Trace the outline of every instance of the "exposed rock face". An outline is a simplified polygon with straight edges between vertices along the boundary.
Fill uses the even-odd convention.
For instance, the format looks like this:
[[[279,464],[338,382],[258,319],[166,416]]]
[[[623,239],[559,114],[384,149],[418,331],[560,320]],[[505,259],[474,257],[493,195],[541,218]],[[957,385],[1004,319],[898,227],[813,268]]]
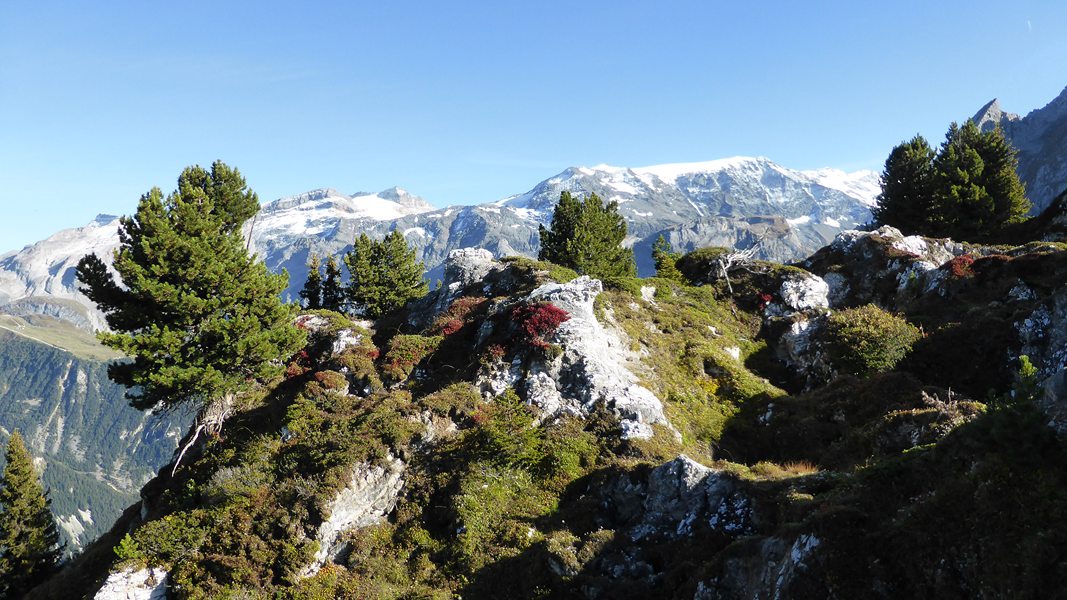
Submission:
[[[796,589],[797,581],[818,562],[817,551],[823,541],[814,534],[804,533],[791,541],[776,537],[765,538],[760,544],[757,560],[747,559],[727,559],[721,576],[699,584],[693,600],[711,600],[721,598],[747,597],[756,598],[777,598],[804,597],[803,593]]]
[[[835,307],[863,305],[872,302],[891,308],[920,295],[938,291],[945,275],[941,267],[955,257],[967,253],[964,245],[951,240],[906,236],[892,226],[883,226],[871,232],[847,231],[839,233],[832,243],[801,263],[802,267],[821,276],[826,284],[827,305]]]
[[[403,478],[406,463],[390,454],[379,464],[364,464],[356,467],[348,485],[340,491],[330,505],[330,516],[320,527],[316,539],[320,545],[313,562],[304,573],[311,576],[329,561],[337,560],[344,551],[345,544],[339,541],[343,533],[356,528],[369,526],[382,522],[395,506],[404,483]]]
[[[999,125],[1007,138],[1019,151],[1018,174],[1026,186],[1028,196],[1034,204],[1033,214],[1039,213],[1051,203],[1053,199],[1067,188],[1067,87],[1061,94],[1044,107],[1032,111],[1024,117],[1003,111],[998,101],[993,100],[977,112],[971,119],[985,131]]]
[[[669,539],[690,535],[697,521],[702,519],[710,528],[737,535],[753,532],[753,515],[751,501],[737,492],[734,481],[720,472],[704,466],[683,455],[652,470],[643,491],[640,487],[616,491],[615,498],[617,505],[626,505],[626,500],[620,494],[635,493],[644,495],[636,521],[630,530],[631,539],[636,540],[664,538]]]
[[[638,384],[638,378],[626,367],[625,360],[629,353],[618,335],[601,325],[595,314],[594,301],[603,289],[600,281],[584,276],[564,284],[548,284],[535,289],[527,299],[532,302],[547,301],[566,311],[571,317],[555,332],[553,340],[564,349],[560,358],[547,364],[533,366],[522,385],[529,400],[548,414],[587,414],[604,405],[621,418],[624,438],[649,438],[653,433],[651,425],[656,423],[669,426],[660,401],[652,392]]]
[[[1041,404],[1049,418],[1049,424],[1062,435],[1067,434],[1067,369],[1062,369],[1045,380],[1042,386],[1040,400]]]
[[[168,573],[161,569],[145,568],[136,571],[126,569],[110,574],[102,587],[94,596],[94,600],[165,600],[167,596],[167,583]]]
[[[829,307],[828,297],[829,287],[825,280],[815,275],[807,274],[796,274],[787,277],[780,287],[779,294],[786,308],[793,312]]]
[[[444,266],[444,274],[441,288],[437,292],[433,312],[438,313],[442,312],[467,289],[480,283],[490,271],[501,266],[499,262],[495,261],[492,253],[482,248],[461,248],[450,252]]]

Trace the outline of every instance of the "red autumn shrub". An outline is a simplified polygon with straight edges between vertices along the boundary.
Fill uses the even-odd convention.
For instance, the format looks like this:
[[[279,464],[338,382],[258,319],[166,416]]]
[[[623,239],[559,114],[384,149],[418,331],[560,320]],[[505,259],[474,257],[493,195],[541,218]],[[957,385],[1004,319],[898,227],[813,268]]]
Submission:
[[[464,326],[464,321],[457,318],[453,318],[444,323],[440,328],[441,335],[447,336],[451,335],[460,330]]]
[[[310,370],[310,356],[306,350],[302,350],[293,356],[286,368],[285,375],[287,379],[290,379],[301,376]]]
[[[430,334],[448,336],[455,333],[470,321],[471,313],[486,302],[485,298],[473,296],[465,296],[455,300],[448,309],[439,315],[429,329]]]
[[[543,338],[552,333],[564,322],[570,319],[569,314],[562,309],[548,302],[539,303],[522,305],[513,309],[511,315],[512,320],[517,324],[526,342],[535,347],[541,349],[547,348],[549,344]]]
[[[344,375],[336,371],[327,370],[314,373],[313,379],[322,385],[326,390],[344,390],[348,388],[348,384]]]
[[[976,259],[971,254],[965,254],[955,257],[949,261],[949,265],[952,276],[957,279],[973,277],[974,273],[972,266]]]

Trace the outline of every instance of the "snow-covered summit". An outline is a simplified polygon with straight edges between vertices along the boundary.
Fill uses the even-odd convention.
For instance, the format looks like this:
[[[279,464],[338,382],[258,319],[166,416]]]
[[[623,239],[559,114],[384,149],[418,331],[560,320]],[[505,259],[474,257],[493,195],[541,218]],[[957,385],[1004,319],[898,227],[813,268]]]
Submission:
[[[319,234],[332,227],[339,219],[364,219],[374,221],[392,220],[408,216],[432,211],[436,209],[420,197],[411,194],[402,188],[395,187],[376,193],[362,192],[349,196],[331,188],[323,188],[297,195],[283,198],[264,205],[257,220],[256,228],[281,232]]]

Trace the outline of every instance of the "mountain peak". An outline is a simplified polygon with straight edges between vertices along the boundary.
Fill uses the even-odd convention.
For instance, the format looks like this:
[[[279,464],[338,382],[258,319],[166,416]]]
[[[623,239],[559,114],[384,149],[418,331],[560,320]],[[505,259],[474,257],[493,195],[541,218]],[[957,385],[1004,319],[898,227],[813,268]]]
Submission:
[[[1010,122],[1019,120],[1020,118],[1018,114],[1004,112],[1001,107],[998,99],[994,98],[982,107],[971,119],[982,131],[988,131],[1005,122]]]

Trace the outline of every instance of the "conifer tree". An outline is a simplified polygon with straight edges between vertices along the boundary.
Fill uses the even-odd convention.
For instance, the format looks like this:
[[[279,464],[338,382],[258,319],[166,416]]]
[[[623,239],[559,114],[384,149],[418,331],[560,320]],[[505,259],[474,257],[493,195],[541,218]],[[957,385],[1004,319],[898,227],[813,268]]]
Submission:
[[[894,147],[886,161],[881,178],[882,191],[877,200],[879,204],[872,210],[875,225],[893,225],[907,235],[929,231],[934,212],[933,163],[935,152],[923,136],[917,135],[909,141]]]
[[[325,272],[327,272],[322,284],[322,308],[340,312],[343,310],[345,299],[345,293],[342,280],[342,272],[338,262],[334,256],[327,257]]]
[[[142,196],[135,214],[120,221],[120,246],[114,253],[114,267],[123,285],[119,285],[99,258],[90,254],[76,268],[82,291],[104,312],[111,332],[98,334],[103,343],[124,353],[129,359],[109,365],[109,377],[128,388],[127,395],[134,407],[164,409],[191,402],[200,409],[197,426],[186,450],[205,427],[217,432],[232,410],[237,395],[281,371],[281,362],[305,344],[305,334],[292,325],[295,307],[281,302],[278,294],[287,287],[287,273],[271,274],[262,262],[249,254],[241,228],[259,209],[258,199],[237,170],[215,161],[210,171],[194,166],[182,171],[176,191],[165,197],[157,187]]]
[[[323,303],[323,283],[321,269],[321,261],[317,255],[312,254],[308,266],[308,275],[304,285],[299,295],[304,301],[304,307],[308,309],[317,309],[322,307]]]
[[[682,281],[683,277],[676,264],[681,255],[674,251],[669,241],[661,233],[658,237],[652,248],[652,255],[657,277],[665,278],[677,281]]]
[[[377,318],[381,315],[404,306],[409,300],[422,296],[427,292],[427,283],[423,280],[424,266],[417,258],[414,248],[410,248],[402,234],[394,229],[381,241],[372,240],[365,233],[361,233],[354,242],[352,250],[344,256],[344,261],[349,270],[350,280],[346,289],[348,301],[368,318]]]
[[[623,247],[622,243],[627,233],[626,223],[618,212],[618,205],[615,201],[605,205],[595,193],[580,200],[575,198],[568,191],[563,191],[553,213],[551,230],[539,225],[540,244],[539,259],[569,267],[581,274],[601,278],[636,275],[636,267],[632,249]]]
[[[971,120],[960,126],[953,122],[936,154],[920,135],[894,148],[886,162],[878,204],[873,210],[875,225],[889,224],[908,234],[916,233],[976,241],[991,239],[1006,226],[1024,220],[1031,207],[1017,173],[1017,153],[998,127],[983,133]]]
[[[999,127],[983,133],[973,121],[967,121],[962,127],[953,122],[934,162],[936,177],[936,213],[941,220],[934,227],[936,234],[967,240],[982,240],[1002,229],[1005,225],[1022,221],[1031,207],[1025,196],[1025,189],[1017,174],[1017,152],[1004,137]]]
[[[59,534],[49,507],[49,503],[33,465],[32,457],[26,448],[20,434],[17,430],[10,438],[5,456],[6,464],[0,484],[0,598],[18,598],[49,576],[54,570],[60,555]]]

